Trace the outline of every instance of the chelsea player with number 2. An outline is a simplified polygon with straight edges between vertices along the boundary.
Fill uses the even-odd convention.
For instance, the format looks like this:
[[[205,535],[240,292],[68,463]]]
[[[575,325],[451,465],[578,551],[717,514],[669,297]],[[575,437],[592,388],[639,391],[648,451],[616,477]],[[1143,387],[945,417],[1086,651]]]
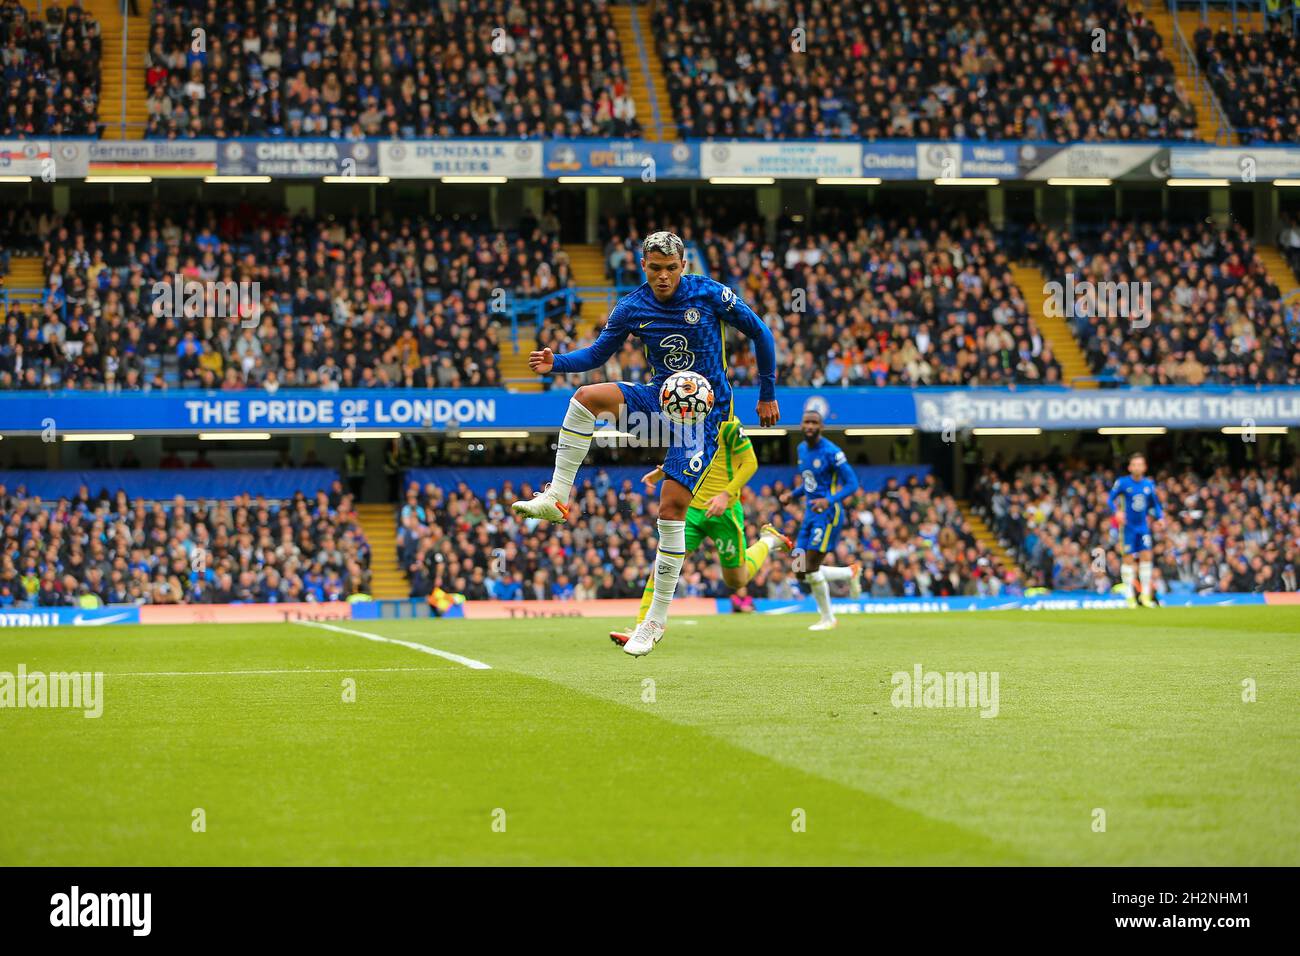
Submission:
[[[538,374],[581,372],[601,367],[632,334],[641,340],[654,377],[651,383],[606,383],[581,386],[571,399],[558,439],[552,482],[531,500],[514,502],[512,508],[519,516],[562,523],[567,519],[573,483],[589,449],[598,415],[618,416],[624,408],[648,423],[661,414],[658,395],[664,380],[674,372],[691,370],[704,376],[713,388],[716,403],[703,425],[677,432],[664,460],[658,519],[659,545],[655,564],[653,600],[649,612],[623,648],[634,657],[648,654],[664,634],[669,607],[686,554],[685,523],[687,509],[715,459],[721,427],[733,414],[733,395],[726,373],[724,323],[742,331],[753,343],[759,379],[758,419],[762,426],[773,426],[780,418],[775,393],[775,349],[772,334],[760,318],[728,287],[701,275],[684,275],[684,243],[671,232],[655,232],[643,241],[641,265],[649,280],[620,300],[611,312],[606,325],[592,346],[557,356],[548,348],[530,353],[529,367]]]
[[[1134,594],[1134,555],[1138,557],[1137,573],[1139,598],[1144,607],[1155,607],[1152,583],[1153,568],[1152,557],[1152,519],[1158,522],[1164,515],[1155,484],[1146,474],[1147,464],[1145,456],[1139,452],[1129,456],[1128,475],[1117,478],[1109,494],[1108,503],[1117,518],[1121,542],[1121,579],[1129,606],[1136,606],[1138,602]]]
[[[814,407],[804,410],[801,426],[805,439],[797,448],[799,474],[795,488],[780,495],[780,502],[785,505],[795,498],[806,497],[807,503],[795,546],[797,578],[812,593],[819,612],[819,620],[808,629],[818,631],[833,629],[838,624],[830,606],[829,581],[847,580],[852,598],[861,596],[861,566],[856,562],[847,567],[823,566],[825,555],[834,551],[843,523],[843,502],[857,492],[859,485],[857,474],[841,449],[823,436],[823,415]]]

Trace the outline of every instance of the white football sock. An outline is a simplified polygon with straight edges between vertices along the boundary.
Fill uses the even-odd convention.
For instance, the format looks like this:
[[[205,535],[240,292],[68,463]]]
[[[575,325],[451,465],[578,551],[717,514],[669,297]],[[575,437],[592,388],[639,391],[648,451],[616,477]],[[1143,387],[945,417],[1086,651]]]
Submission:
[[[806,579],[817,605],[821,620],[825,621],[834,620],[831,610],[828,584],[825,577],[825,569],[820,569],[808,575]]]
[[[591,411],[577,401],[576,397],[571,399],[558,438],[555,465],[550,488],[559,502],[567,504],[569,500],[577,473],[584,461],[594,433],[595,417]]]
[[[1134,590],[1134,584],[1135,568],[1130,564],[1126,563],[1121,566],[1121,580],[1126,598],[1133,598],[1136,596]]]
[[[666,624],[669,607],[675,591],[685,556],[685,522],[660,518],[658,522],[659,542],[654,579],[654,593],[647,617],[662,625]]]
[[[1140,590],[1142,594],[1150,596],[1152,592],[1151,589],[1151,583],[1153,568],[1153,563],[1150,561],[1140,561],[1138,567],[1138,577],[1140,585]]]
[[[782,542],[774,535],[770,533],[762,533],[760,536],[760,540],[768,546],[770,550],[777,550]]]
[[[850,567],[828,566],[823,565],[820,569],[821,573],[827,581],[837,581],[850,580],[854,574]]]

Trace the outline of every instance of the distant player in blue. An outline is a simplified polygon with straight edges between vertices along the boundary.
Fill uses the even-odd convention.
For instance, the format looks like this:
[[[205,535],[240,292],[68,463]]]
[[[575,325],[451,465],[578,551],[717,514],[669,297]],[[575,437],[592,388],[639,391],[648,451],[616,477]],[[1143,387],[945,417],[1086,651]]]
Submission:
[[[1129,605],[1135,607],[1139,599],[1144,607],[1155,607],[1152,585],[1152,553],[1154,522],[1161,520],[1164,514],[1155,483],[1146,476],[1147,462],[1143,453],[1135,453],[1129,458],[1128,475],[1117,478],[1108,496],[1108,504],[1118,521],[1121,547],[1121,578]],[[1138,558],[1137,573],[1140,594],[1134,595],[1134,555]]]
[[[689,428],[675,436],[662,467],[666,477],[661,486],[658,523],[659,541],[652,608],[622,649],[636,657],[649,653],[664,633],[668,611],[685,556],[685,517],[693,496],[713,462],[721,426],[732,417],[732,390],[726,375],[724,323],[742,331],[753,343],[759,378],[758,420],[762,426],[773,426],[780,417],[775,395],[775,350],[772,334],[759,317],[729,288],[701,275],[684,275],[684,243],[670,232],[656,232],[643,240],[641,265],[649,280],[617,303],[597,340],[587,348],[557,356],[548,348],[530,353],[529,367],[539,374],[581,372],[602,367],[631,334],[640,339],[653,374],[652,383],[607,383],[581,386],[571,400],[559,436],[553,479],[546,489],[529,501],[516,501],[511,508],[520,516],[562,523],[567,519],[573,482],[590,446],[597,416],[637,415],[638,424],[662,421],[658,395],[663,382],[673,372],[691,370],[706,377],[714,390],[715,404],[702,428]]]
[[[819,611],[819,621],[808,628],[817,631],[833,629],[837,622],[831,609],[828,582],[847,579],[853,598],[861,595],[860,565],[855,563],[847,567],[822,566],[825,555],[834,549],[844,522],[843,501],[855,494],[859,486],[857,475],[841,449],[822,435],[823,420],[820,412],[812,407],[804,411],[801,426],[805,439],[797,448],[799,474],[795,487],[780,497],[782,505],[799,498],[808,499],[795,547],[797,579],[812,593]]]

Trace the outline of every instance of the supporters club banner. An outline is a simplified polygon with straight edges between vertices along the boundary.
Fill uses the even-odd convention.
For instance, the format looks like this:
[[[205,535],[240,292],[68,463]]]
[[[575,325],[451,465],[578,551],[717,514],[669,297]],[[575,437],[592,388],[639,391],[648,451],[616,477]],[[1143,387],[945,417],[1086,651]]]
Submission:
[[[217,174],[217,140],[186,139],[182,140],[154,140],[92,141],[88,148],[88,174],[93,176],[110,175],[147,175],[157,178],[198,178]]]
[[[0,140],[0,175],[39,177],[46,174],[54,154],[50,140]]]
[[[376,145],[365,141],[240,139],[221,142],[218,154],[218,174],[225,176],[257,175],[284,178],[338,176],[373,176],[379,174],[378,151]]]
[[[797,179],[813,179],[821,177],[860,177],[862,146],[857,143],[796,142],[710,142],[701,145],[700,172],[702,178],[721,177],[767,177]]]
[[[1143,145],[1109,144],[1102,145],[1078,144],[1063,146],[1023,143],[1018,146],[1021,178],[1029,180],[1045,180],[1051,178],[1070,178],[1162,180],[1169,176],[1170,149],[1157,144]]]
[[[1170,176],[1184,178],[1223,178],[1232,181],[1267,181],[1286,178],[1300,178],[1300,148],[1270,147],[1226,148],[1192,148],[1184,147],[1171,150]]]
[[[685,142],[659,143],[637,140],[609,140],[605,141],[547,141],[544,151],[544,173],[547,178],[577,175],[622,176],[629,179],[638,178],[646,182],[653,182],[660,178],[671,179],[700,179],[699,145]]]
[[[385,141],[378,144],[379,174],[392,178],[433,179],[449,176],[503,176],[514,179],[540,179],[543,175],[543,143],[539,141],[450,140],[440,141]]]

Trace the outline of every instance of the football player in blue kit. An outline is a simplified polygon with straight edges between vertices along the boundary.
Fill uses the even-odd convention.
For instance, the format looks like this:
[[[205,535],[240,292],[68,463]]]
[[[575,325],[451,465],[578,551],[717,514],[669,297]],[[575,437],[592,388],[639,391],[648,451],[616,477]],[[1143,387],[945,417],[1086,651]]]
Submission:
[[[538,374],[583,372],[603,366],[631,334],[641,340],[654,377],[650,383],[606,383],[581,386],[572,397],[558,439],[553,481],[531,500],[513,502],[513,511],[520,516],[563,523],[569,514],[572,485],[589,449],[598,416],[618,416],[623,409],[647,423],[660,416],[659,389],[670,374],[688,369],[703,375],[714,389],[715,403],[702,427],[679,430],[669,448],[662,468],[666,479],[661,484],[658,525],[659,538],[652,607],[623,649],[634,657],[649,653],[664,634],[668,611],[685,558],[685,513],[714,460],[720,429],[733,415],[733,393],[726,374],[724,323],[742,331],[753,343],[759,379],[758,419],[762,426],[773,426],[780,418],[775,393],[776,366],[774,340],[768,327],[730,288],[701,275],[684,275],[684,243],[671,232],[655,232],[643,241],[641,265],[649,280],[616,303],[598,339],[589,347],[557,356],[548,348],[530,353],[529,367]]]
[[[808,500],[794,549],[796,574],[802,585],[811,592],[819,610],[819,621],[810,626],[811,631],[831,630],[838,624],[831,609],[828,581],[848,580],[851,597],[861,596],[861,566],[856,562],[847,567],[823,566],[824,557],[834,549],[844,522],[843,502],[858,491],[859,485],[857,475],[841,449],[822,435],[823,418],[814,407],[804,411],[801,426],[804,438],[797,451],[799,475],[795,488],[781,495],[780,501],[783,505],[801,497]]]
[[[1128,466],[1129,474],[1117,478],[1108,496],[1108,505],[1118,518],[1121,546],[1121,579],[1129,606],[1136,606],[1139,600],[1144,607],[1155,607],[1152,583],[1153,564],[1152,555],[1154,522],[1160,521],[1164,514],[1155,483],[1146,475],[1147,461],[1141,452],[1130,455]],[[1134,556],[1137,560],[1138,595],[1134,594]]]

